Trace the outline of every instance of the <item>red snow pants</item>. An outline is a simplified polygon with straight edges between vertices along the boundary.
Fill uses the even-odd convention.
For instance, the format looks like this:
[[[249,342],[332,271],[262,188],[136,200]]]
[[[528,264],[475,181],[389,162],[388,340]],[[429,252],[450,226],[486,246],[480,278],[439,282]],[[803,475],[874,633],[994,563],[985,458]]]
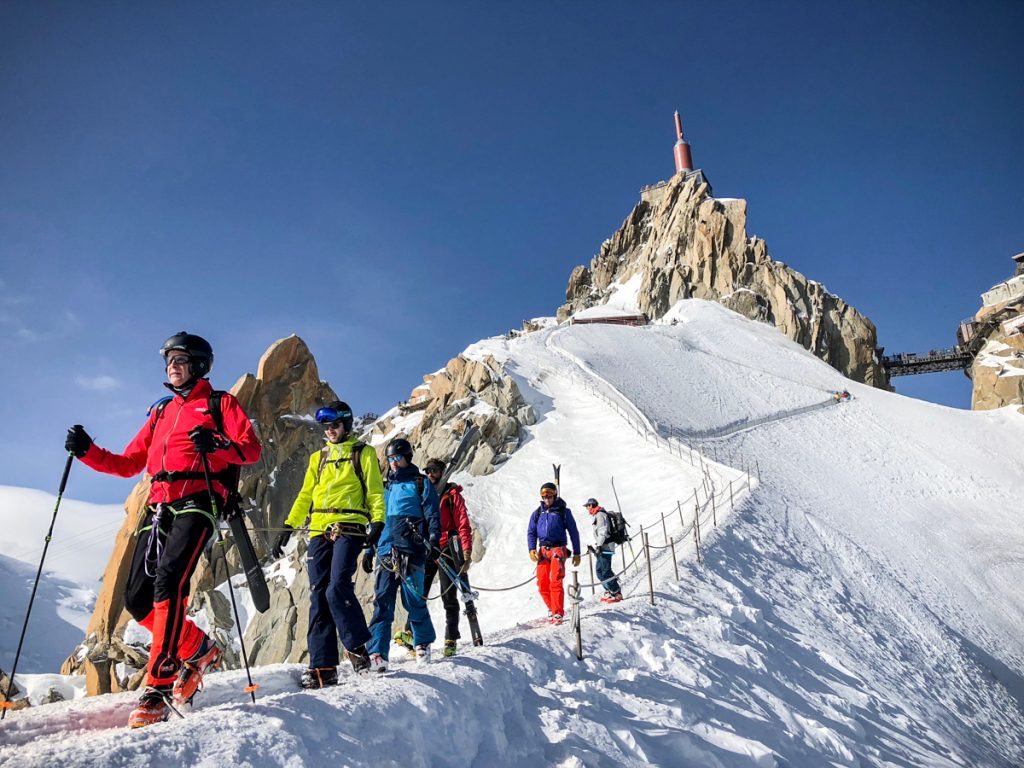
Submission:
[[[552,613],[562,615],[564,611],[564,592],[563,581],[565,574],[565,563],[568,553],[566,547],[541,547],[538,551],[538,562],[536,571],[538,590],[547,607]]]

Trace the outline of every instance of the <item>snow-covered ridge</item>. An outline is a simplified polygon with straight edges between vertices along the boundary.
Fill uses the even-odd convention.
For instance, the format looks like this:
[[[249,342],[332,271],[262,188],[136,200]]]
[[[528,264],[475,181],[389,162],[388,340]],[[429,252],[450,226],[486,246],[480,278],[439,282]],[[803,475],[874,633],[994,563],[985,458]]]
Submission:
[[[539,417],[520,448],[490,476],[457,475],[488,552],[470,573],[477,588],[502,589],[531,578],[525,540],[526,522],[554,462],[562,466],[562,492],[590,543],[582,501],[592,495],[650,533],[655,605],[651,605],[643,556],[625,576],[626,602],[600,607],[585,587],[582,615],[584,659],[577,662],[571,628],[541,626],[542,606],[532,584],[504,592],[481,591],[480,616],[488,645],[426,667],[415,667],[394,651],[396,673],[380,681],[346,677],[337,689],[311,694],[293,690],[299,668],[282,664],[254,670],[260,700],[246,703],[243,672],[213,674],[193,713],[134,735],[122,730],[132,695],[106,696],[11,713],[0,729],[0,760],[28,766],[175,763],[278,765],[619,765],[800,766],[847,765],[1010,766],[1024,764],[1024,600],[1020,595],[1024,538],[1013,504],[1024,489],[1024,427],[1012,409],[980,413],[955,411],[853,383],[770,328],[707,302],[687,301],[674,308],[666,323],[645,328],[583,325],[481,341],[473,351],[501,362]],[[675,441],[654,440],[632,425],[671,425],[692,433],[763,417],[762,424],[690,446],[704,453],[697,462]],[[718,492],[714,526],[704,502],[702,563],[695,560],[690,503],[709,479]],[[771,419],[845,389],[851,400],[781,420]],[[679,581],[662,532],[662,516],[680,567]],[[585,561],[578,580],[590,582]],[[724,502],[732,480],[733,504]]]

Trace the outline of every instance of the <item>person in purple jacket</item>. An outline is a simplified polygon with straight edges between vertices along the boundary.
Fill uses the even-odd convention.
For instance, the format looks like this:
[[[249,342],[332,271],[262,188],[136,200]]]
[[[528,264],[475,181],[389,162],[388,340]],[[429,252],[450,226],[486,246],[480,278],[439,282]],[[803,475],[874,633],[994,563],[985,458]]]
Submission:
[[[556,485],[547,481],[540,488],[541,504],[531,515],[527,535],[527,541],[531,560],[537,563],[537,583],[540,594],[549,610],[549,623],[562,624],[564,611],[564,592],[565,560],[571,556],[573,566],[577,567],[580,562],[580,541],[577,526],[570,510],[558,495]],[[567,542],[571,537],[572,551],[567,550]]]

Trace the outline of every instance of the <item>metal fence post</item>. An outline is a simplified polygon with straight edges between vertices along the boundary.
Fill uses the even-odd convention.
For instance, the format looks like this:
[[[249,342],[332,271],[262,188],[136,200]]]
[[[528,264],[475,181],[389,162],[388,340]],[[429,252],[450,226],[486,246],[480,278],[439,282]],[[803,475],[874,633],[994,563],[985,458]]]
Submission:
[[[650,604],[654,605],[653,575],[650,552],[649,536],[646,532],[643,535],[645,558],[646,556],[648,576],[650,599]]]
[[[590,576],[592,595],[596,594],[596,587],[594,567],[594,556],[592,552],[588,550],[587,554]]]
[[[699,505],[696,501],[695,504],[694,540],[698,563],[701,563],[700,544],[700,522],[699,518],[700,510]]]
[[[581,624],[581,612],[579,603],[576,603],[575,617],[576,651],[576,656],[579,661],[583,659],[582,641]],[[573,570],[573,590],[577,600],[579,600],[580,593],[578,583],[578,571]]]

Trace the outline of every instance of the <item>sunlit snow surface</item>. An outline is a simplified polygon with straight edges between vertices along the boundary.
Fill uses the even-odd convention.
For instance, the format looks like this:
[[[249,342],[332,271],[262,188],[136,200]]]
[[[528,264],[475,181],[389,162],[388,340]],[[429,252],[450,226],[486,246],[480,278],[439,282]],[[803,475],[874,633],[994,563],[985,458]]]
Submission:
[[[531,578],[524,530],[539,487],[561,463],[562,490],[588,544],[592,538],[581,502],[591,495],[614,509],[611,476],[634,533],[643,523],[655,546],[664,546],[661,517],[672,536],[693,519],[693,488],[704,485],[700,461],[628,426],[645,422],[695,435],[732,424],[731,436],[699,443],[718,494],[715,512],[704,503],[702,564],[695,560],[691,535],[676,545],[681,577],[677,583],[668,549],[654,550],[655,605],[650,605],[643,557],[625,576],[625,602],[599,607],[586,587],[582,623],[585,659],[578,662],[570,626],[548,627],[534,585],[481,595],[480,614],[488,645],[420,668],[393,648],[394,673],[376,681],[345,675],[339,688],[315,693],[297,692],[298,665],[257,668],[258,701],[248,704],[243,671],[213,674],[186,718],[132,732],[123,728],[134,694],[82,699],[9,713],[0,730],[0,763],[14,765],[299,765],[820,766],[1015,766],[1024,764],[1024,604],[1024,542],[1020,510],[1024,426],[1014,409],[977,413],[952,410],[854,384],[773,330],[705,302],[687,301],[671,312],[668,323],[641,329],[590,325],[546,329],[514,340],[486,339],[467,353],[502,360],[539,416],[517,452],[488,477],[457,476],[488,551],[470,574],[481,587],[506,587]],[[849,390],[851,400],[797,416],[776,417]],[[20,619],[23,607],[4,602],[3,617]],[[40,618],[29,636],[45,633],[52,610]],[[442,626],[439,601],[431,602],[436,625]]]

